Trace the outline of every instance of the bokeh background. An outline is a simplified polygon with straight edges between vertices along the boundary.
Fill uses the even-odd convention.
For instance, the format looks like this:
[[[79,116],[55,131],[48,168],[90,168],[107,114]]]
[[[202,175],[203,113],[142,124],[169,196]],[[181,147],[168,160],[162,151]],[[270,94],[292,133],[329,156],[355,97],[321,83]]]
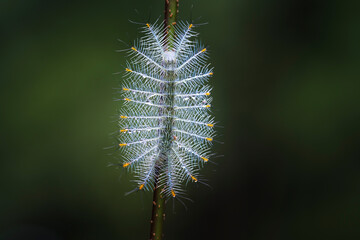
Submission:
[[[216,164],[208,164],[203,172],[212,187],[188,185],[188,191],[194,203],[186,202],[187,210],[180,204],[168,204],[165,231],[167,239],[360,239],[360,153],[359,149],[360,27],[359,1],[283,0],[234,0],[228,1],[204,0],[180,1],[180,19],[209,24],[197,28],[200,39],[208,43],[215,72],[213,80],[214,113],[222,128],[218,128],[219,140],[225,143],[214,145],[214,150],[223,157],[214,159]],[[116,130],[116,121],[120,103],[112,100],[119,97],[114,89],[121,85],[121,75],[112,74],[123,70],[126,55],[114,51],[127,47],[116,39],[130,43],[139,36],[139,26],[127,21],[152,22],[163,15],[163,0],[117,1],[0,0],[0,101],[1,142],[0,191],[0,240],[39,239],[148,239],[151,208],[151,194],[123,195],[133,188],[131,177],[122,170],[107,166],[109,162],[118,163],[118,157],[111,134]]]

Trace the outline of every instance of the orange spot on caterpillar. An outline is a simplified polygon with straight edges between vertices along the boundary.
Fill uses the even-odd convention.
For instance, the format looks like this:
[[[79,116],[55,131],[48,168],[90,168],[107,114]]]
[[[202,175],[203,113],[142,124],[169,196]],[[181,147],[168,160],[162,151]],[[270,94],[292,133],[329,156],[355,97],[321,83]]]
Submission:
[[[127,129],[121,129],[120,132],[127,132],[129,130]]]
[[[125,70],[129,72],[132,72],[132,70],[127,68]]]
[[[211,141],[214,139],[207,137],[206,140]]]
[[[200,157],[206,162],[210,159],[204,157]]]
[[[194,24],[190,24],[188,29],[191,29],[193,25]]]
[[[210,95],[210,92],[206,92],[205,95],[208,96]]]
[[[126,116],[120,116],[120,118],[125,119],[129,117]]]
[[[176,25],[176,22],[173,22],[172,25]]]
[[[128,98],[124,98],[125,101],[130,101],[132,100]]]
[[[212,106],[208,104],[209,105],[205,105],[204,107],[209,108]]]
[[[211,73],[210,71],[209,75],[213,75],[212,71]]]
[[[150,24],[148,23],[146,23],[146,25],[149,29],[150,28]]]
[[[209,124],[211,123],[205,125],[208,125],[206,126],[212,127],[215,125],[213,124]]]
[[[200,51],[203,52],[204,52],[208,49],[205,48]]]
[[[124,91],[129,91],[129,89],[127,88],[123,88]]]
[[[130,165],[130,163],[124,163],[123,166],[124,168]]]
[[[128,145],[125,143],[120,143],[119,146],[122,147]]]
[[[197,182],[197,178],[195,178],[195,177],[191,175],[191,178],[196,182]]]
[[[138,50],[134,47],[131,47],[132,50],[136,51]]]
[[[173,189],[171,189],[171,193],[174,198],[176,195]]]
[[[178,139],[177,138],[174,134],[173,136],[173,139],[174,141]]]
[[[144,186],[144,184],[142,184],[139,186],[139,190],[142,190]]]

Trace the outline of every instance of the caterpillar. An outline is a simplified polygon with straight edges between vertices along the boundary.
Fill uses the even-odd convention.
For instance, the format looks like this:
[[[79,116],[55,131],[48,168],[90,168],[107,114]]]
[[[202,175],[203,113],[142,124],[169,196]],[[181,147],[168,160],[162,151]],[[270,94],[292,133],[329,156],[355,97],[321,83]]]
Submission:
[[[143,36],[128,50],[130,58],[125,69],[123,86],[121,92],[121,99],[123,103],[119,120],[120,133],[118,139],[118,147],[123,158],[122,165],[135,175],[136,190],[152,191],[154,186],[161,187],[163,195],[167,198],[182,196],[185,192],[183,185],[189,182],[199,182],[199,171],[212,155],[211,148],[215,134],[214,127],[215,123],[210,111],[212,98],[211,93],[212,88],[207,84],[213,73],[213,69],[206,61],[208,57],[208,50],[198,41],[193,39],[199,35],[194,30],[194,25],[187,22],[177,22],[174,34],[167,36],[162,22],[152,24],[146,23],[141,27]]]

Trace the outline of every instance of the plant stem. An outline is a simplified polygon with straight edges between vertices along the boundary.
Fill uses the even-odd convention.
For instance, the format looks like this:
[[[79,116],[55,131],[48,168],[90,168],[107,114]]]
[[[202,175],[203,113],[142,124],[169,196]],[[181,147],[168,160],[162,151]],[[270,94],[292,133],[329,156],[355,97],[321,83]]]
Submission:
[[[156,181],[154,188],[152,212],[150,235],[150,240],[162,240],[163,236],[163,225],[165,218],[165,200],[162,194],[162,188],[158,186]],[[175,32],[176,19],[178,14],[179,0],[165,0],[165,5],[164,22],[168,40],[169,47],[171,50],[172,46]]]
[[[165,200],[162,195],[161,193],[162,189],[158,187],[159,188],[155,188],[153,198],[152,217],[151,221],[150,239],[155,240],[161,240],[163,236],[162,232],[163,230],[163,223],[165,219]]]
[[[165,5],[164,20],[165,27],[167,31],[168,36],[169,46],[171,49],[175,32],[175,28],[177,17],[179,10],[179,0],[165,0]]]

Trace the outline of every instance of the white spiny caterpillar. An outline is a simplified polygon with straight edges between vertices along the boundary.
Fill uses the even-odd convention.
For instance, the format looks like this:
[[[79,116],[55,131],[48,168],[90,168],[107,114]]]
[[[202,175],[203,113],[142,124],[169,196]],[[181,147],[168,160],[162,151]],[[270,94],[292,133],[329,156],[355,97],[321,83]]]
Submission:
[[[181,184],[190,181],[197,182],[199,177],[199,169],[208,161],[211,154],[210,149],[215,133],[214,128],[214,119],[209,114],[211,99],[210,95],[211,87],[205,84],[213,74],[212,70],[206,62],[207,56],[207,50],[197,41],[191,39],[198,35],[193,29],[195,25],[184,22],[178,22],[175,27],[175,32],[170,45],[162,23],[153,25],[147,24],[142,28],[144,35],[129,51],[131,59],[127,65],[122,93],[124,104],[119,122],[120,129],[119,146],[124,159],[122,166],[135,173],[136,181],[138,190],[152,190],[155,184],[163,189],[163,194],[167,197],[181,196],[184,191]]]

